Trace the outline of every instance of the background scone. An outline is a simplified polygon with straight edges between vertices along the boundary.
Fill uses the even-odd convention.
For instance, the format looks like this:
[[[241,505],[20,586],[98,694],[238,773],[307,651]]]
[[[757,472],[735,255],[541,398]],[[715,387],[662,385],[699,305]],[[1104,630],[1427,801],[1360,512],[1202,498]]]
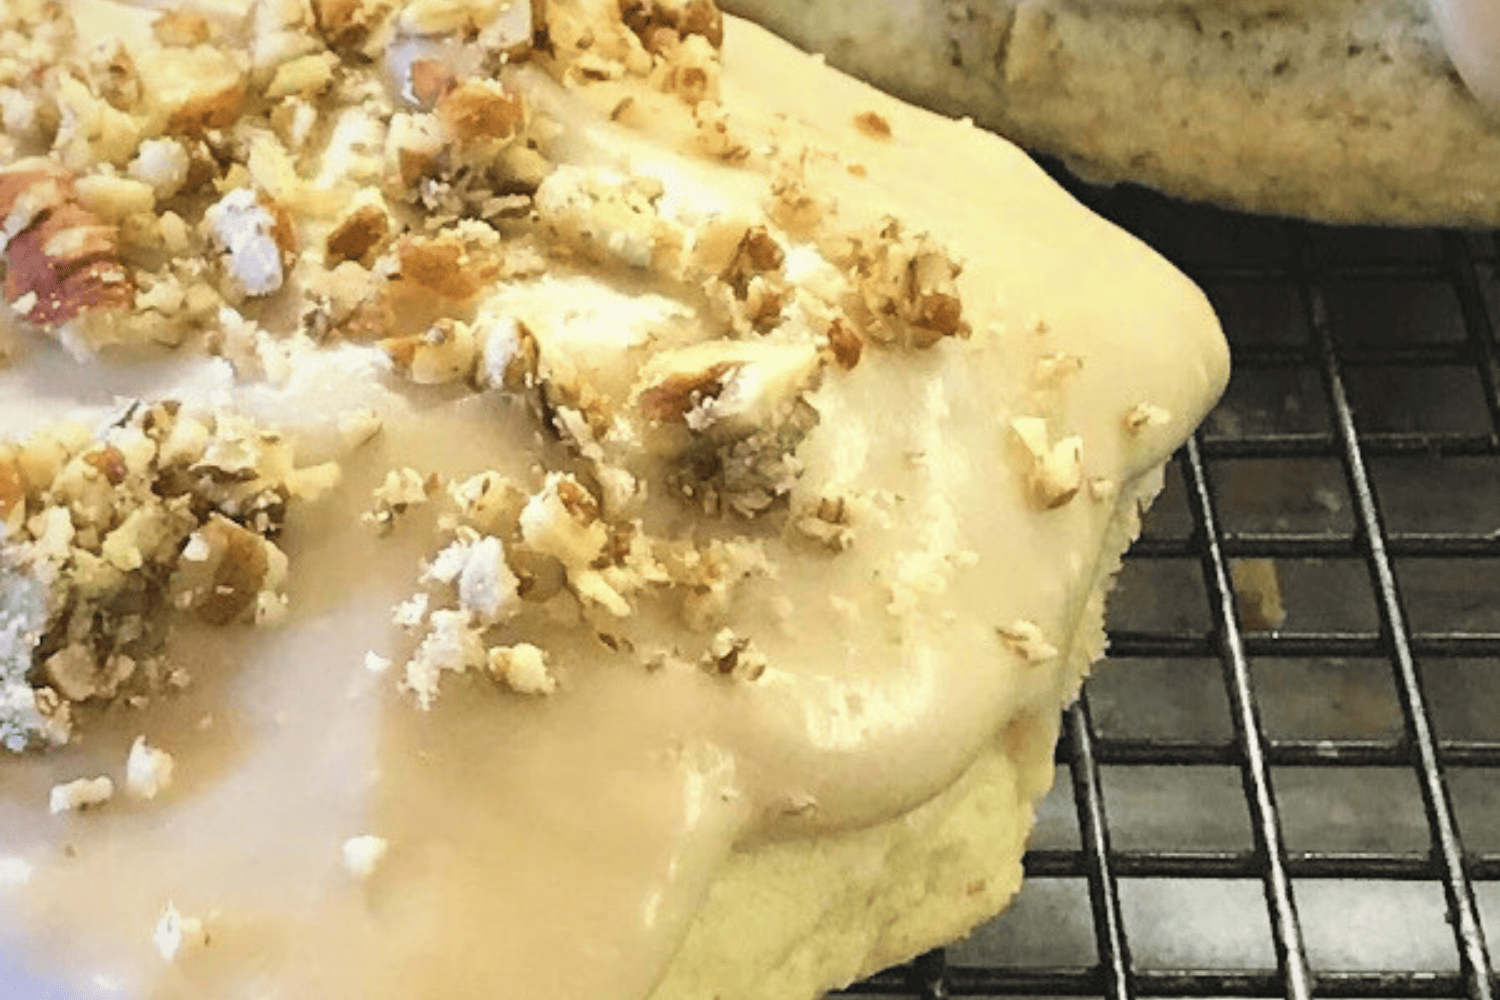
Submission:
[[[551,3],[538,6],[349,6],[267,1],[241,22],[148,20],[126,51],[74,40],[51,6],[9,9],[38,43],[34,122],[7,171],[8,268],[19,377],[0,383],[6,480],[4,737],[46,751],[5,760],[2,939],[17,971],[93,1000],[102,981],[127,996],[491,997],[805,997],[964,931],[1013,893],[1032,807],[1049,782],[1057,713],[1100,648],[1102,591],[1167,458],[1223,389],[1226,349],[1203,295],[1142,245],[1085,212],[1017,151],[979,130],[902,106],[704,4]],[[153,512],[144,527],[116,498],[131,491]]]
[[[1492,166],[1500,155],[1500,114],[1483,106],[1456,73],[1426,0],[999,0],[853,4],[835,0],[728,0],[725,8],[758,20],[805,48],[899,96],[954,115],[967,115],[1031,150],[1060,157],[1084,178],[1104,182],[1135,181],[1177,194],[1249,210],[1336,221],[1495,226],[1500,223],[1500,183]]]

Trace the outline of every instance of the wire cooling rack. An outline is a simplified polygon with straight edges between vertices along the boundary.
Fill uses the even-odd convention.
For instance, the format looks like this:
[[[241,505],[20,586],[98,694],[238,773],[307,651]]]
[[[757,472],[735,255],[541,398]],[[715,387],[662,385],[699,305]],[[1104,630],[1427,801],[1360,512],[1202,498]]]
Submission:
[[[1042,806],[1021,894],[1010,910],[967,940],[850,988],[848,997],[1222,997],[1491,998],[1498,984],[1491,954],[1500,944],[1500,338],[1500,263],[1494,234],[1331,228],[1186,206],[1137,189],[1094,190],[1070,185],[1083,200],[1163,252],[1209,292],[1232,344],[1235,372],[1225,400],[1170,466],[1168,481],[1111,599],[1111,654],[1066,716],[1056,788]],[[1285,620],[1236,607],[1235,569],[1250,559],[1279,585]]]

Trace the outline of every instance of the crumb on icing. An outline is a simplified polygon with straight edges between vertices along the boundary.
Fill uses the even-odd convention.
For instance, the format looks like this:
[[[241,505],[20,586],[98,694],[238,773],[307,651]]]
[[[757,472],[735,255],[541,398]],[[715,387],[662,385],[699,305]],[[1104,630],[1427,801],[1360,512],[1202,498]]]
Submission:
[[[1125,430],[1132,435],[1139,435],[1151,430],[1170,425],[1171,413],[1162,407],[1149,403],[1140,403],[1127,412],[1123,419],[1122,424]]]
[[[1022,619],[996,630],[1000,638],[1028,664],[1037,665],[1053,661],[1060,655],[1059,650],[1046,639],[1038,625],[1030,621]]]
[[[793,522],[798,532],[832,552],[843,552],[850,548],[854,541],[853,519],[850,501],[846,496],[823,496],[802,511]]]
[[[855,115],[853,120],[856,127],[860,132],[871,138],[880,139],[890,139],[893,133],[890,123],[884,116],[874,111],[865,111]]]
[[[1050,510],[1065,506],[1076,496],[1083,484],[1082,439],[1076,436],[1065,437],[1057,441],[1052,441],[1047,421],[1041,417],[1019,416],[1011,419],[1010,426],[1015,438],[1021,445],[1028,459],[1025,478],[1034,501],[1042,508]]]
[[[385,838],[367,834],[349,838],[342,843],[341,852],[343,864],[348,873],[358,879],[369,879],[375,874],[389,851],[389,843]]]
[[[296,467],[293,445],[280,435],[233,414],[194,415],[173,403],[133,404],[117,422],[97,433],[66,424],[0,446],[0,506],[7,526],[0,552],[6,572],[0,585],[0,743],[12,750],[69,739],[73,703],[139,696],[185,683],[185,675],[161,657],[169,610],[187,612],[212,625],[275,620],[283,606],[287,559],[274,542],[292,502],[315,494],[336,478],[337,466]]]
[[[115,791],[114,781],[106,775],[89,778],[81,778],[52,786],[49,793],[49,808],[52,815],[83,811],[103,805],[113,798]]]
[[[733,629],[724,628],[714,634],[700,662],[703,669],[712,674],[747,682],[759,680],[768,666],[766,658],[759,650],[751,639],[737,635]]]
[[[361,517],[362,521],[374,528],[377,533],[382,535],[391,533],[400,518],[413,508],[425,504],[440,486],[440,481],[436,476],[423,474],[409,466],[389,470],[381,482],[372,492],[372,505]]]
[[[173,963],[186,953],[208,946],[209,936],[201,919],[181,913],[172,902],[167,902],[153,929],[152,940],[162,959]]]
[[[126,790],[132,797],[148,801],[153,800],[170,788],[173,783],[175,770],[175,759],[169,752],[148,745],[144,736],[138,736],[132,745],[126,761]]]

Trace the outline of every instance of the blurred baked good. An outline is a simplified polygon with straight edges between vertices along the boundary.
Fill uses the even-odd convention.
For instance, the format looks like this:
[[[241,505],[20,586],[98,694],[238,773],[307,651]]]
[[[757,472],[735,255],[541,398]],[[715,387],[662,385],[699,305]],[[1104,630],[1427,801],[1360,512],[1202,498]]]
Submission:
[[[726,8],[760,22],[839,67],[909,100],[954,115],[967,115],[1034,152],[1058,157],[1082,177],[1099,183],[1136,182],[1179,195],[1245,210],[1341,222],[1479,226],[1500,225],[1500,181],[1491,166],[1500,155],[1500,114],[1480,98],[1495,98],[1497,24],[1481,2],[1433,0],[1453,21],[1449,36],[1474,89],[1456,71],[1427,0],[1000,0],[851,3],[834,0],[726,0]]]

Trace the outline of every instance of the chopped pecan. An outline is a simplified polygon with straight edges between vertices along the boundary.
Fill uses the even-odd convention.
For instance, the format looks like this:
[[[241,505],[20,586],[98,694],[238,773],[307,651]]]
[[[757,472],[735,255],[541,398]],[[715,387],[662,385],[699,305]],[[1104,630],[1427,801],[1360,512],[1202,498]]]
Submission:
[[[133,301],[135,285],[119,260],[118,232],[78,204],[71,176],[52,167],[20,165],[0,172],[0,217],[3,221],[6,299],[27,321],[40,325],[62,324],[90,310],[127,308]]]
[[[274,584],[271,552],[273,545],[259,535],[215,513],[198,531],[195,537],[201,539],[200,560],[183,559],[173,583],[173,590],[180,595],[179,605],[194,611],[211,625],[224,625],[240,619],[253,609],[258,595],[270,584]]]
[[[482,283],[467,265],[465,247],[457,239],[409,237],[400,242],[398,254],[401,277],[421,287],[453,299],[468,299],[478,292]]]
[[[449,135],[461,143],[493,139],[507,139],[515,135],[524,118],[524,105],[520,95],[493,81],[481,80],[468,80],[450,89],[437,100],[435,113]]]
[[[888,139],[892,137],[892,129],[888,120],[876,112],[872,111],[865,111],[854,116],[854,124],[862,133],[873,138],[882,139]]]
[[[716,49],[723,45],[723,15],[713,0],[619,0],[619,8],[623,21],[640,39],[647,50],[656,53],[668,43],[688,34],[702,36]]]
[[[828,349],[835,363],[844,370],[851,370],[857,366],[862,357],[864,344],[861,335],[842,317],[835,317],[827,330]]]
[[[356,209],[343,218],[328,235],[325,242],[325,265],[330,268],[345,261],[361,262],[386,241],[390,233],[390,221],[385,211],[375,205],[366,204]]]
[[[434,59],[420,59],[412,62],[410,69],[410,78],[411,92],[419,105],[425,108],[431,108],[452,89],[456,86],[457,81],[453,70],[441,61]]]
[[[391,13],[392,5],[388,0],[313,0],[312,6],[318,29],[330,47],[340,51],[360,50]]]
[[[637,398],[642,412],[649,420],[661,422],[681,422],[706,399],[714,398],[723,390],[728,376],[740,368],[738,363],[725,361],[713,364],[701,370],[688,372],[673,372],[642,390]]]

